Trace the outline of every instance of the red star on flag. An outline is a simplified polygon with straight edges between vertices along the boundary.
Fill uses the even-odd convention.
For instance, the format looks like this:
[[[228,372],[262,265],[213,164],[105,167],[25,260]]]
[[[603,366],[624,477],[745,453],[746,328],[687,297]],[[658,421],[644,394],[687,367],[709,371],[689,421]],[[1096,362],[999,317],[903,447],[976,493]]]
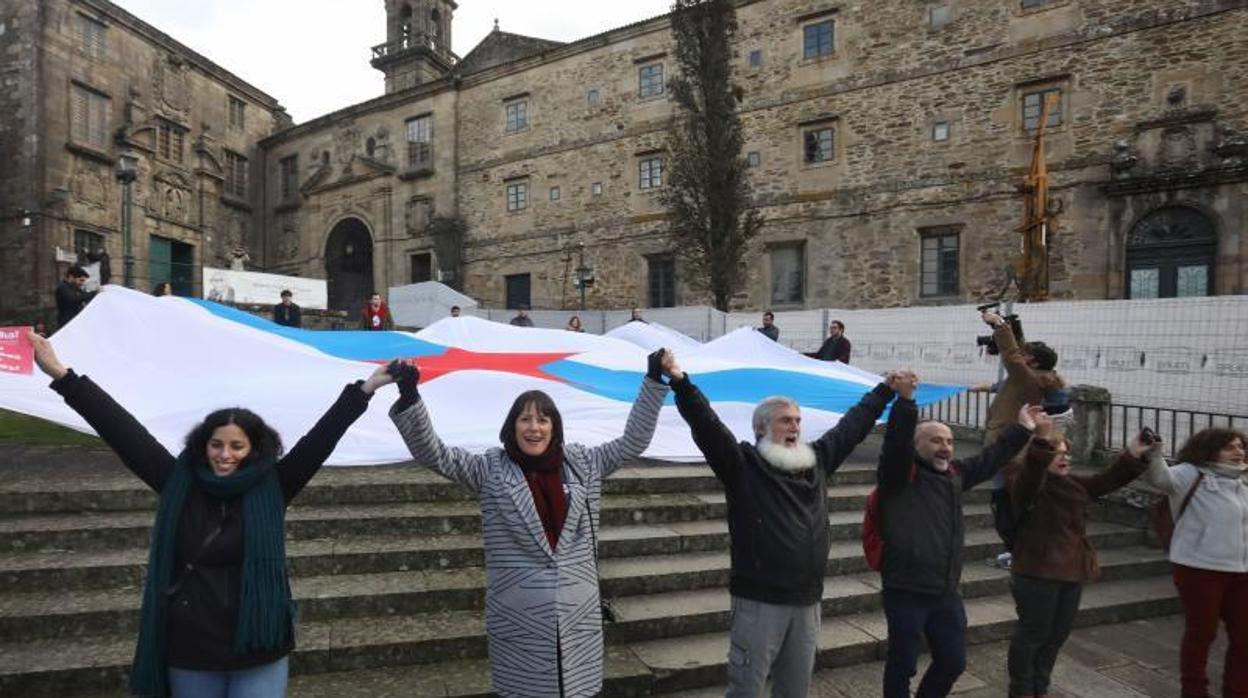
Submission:
[[[574,355],[575,352],[541,353],[504,353],[476,352],[455,348],[450,348],[442,354],[406,360],[417,365],[420,371],[420,382],[424,383],[455,371],[475,370],[504,372],[555,381],[564,382],[559,378],[542,371],[542,366]]]

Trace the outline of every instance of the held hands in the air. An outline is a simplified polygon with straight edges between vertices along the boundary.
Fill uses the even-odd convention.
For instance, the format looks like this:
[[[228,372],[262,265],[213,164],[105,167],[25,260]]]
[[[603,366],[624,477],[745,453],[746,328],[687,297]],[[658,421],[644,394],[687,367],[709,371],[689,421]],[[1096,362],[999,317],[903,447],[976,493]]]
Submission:
[[[68,370],[59,360],[49,340],[32,332],[27,332],[27,339],[33,347],[34,359],[40,370],[54,380],[60,379],[68,373]]]
[[[1026,404],[1019,410],[1017,422],[1018,424],[1040,436],[1046,435],[1052,431],[1053,427],[1053,423],[1051,417],[1045,413],[1042,405],[1036,405]]]
[[[661,367],[663,374],[668,376],[671,381],[679,381],[683,380],[685,374],[677,362],[673,351],[665,349],[661,363]]]
[[[912,400],[918,385],[918,380],[917,375],[914,371],[907,369],[903,369],[888,373],[885,378],[885,384],[902,398]]]
[[[1163,443],[1162,438],[1150,429],[1145,429],[1133,437],[1127,445],[1127,450],[1133,457],[1143,460],[1150,460],[1153,455],[1161,450]]]
[[[414,362],[406,362],[396,359],[383,368],[397,385],[402,399],[412,401],[418,398],[419,368]]]
[[[996,328],[1001,327],[1005,325],[1005,321],[998,313],[991,311],[984,311],[981,315],[981,319],[987,324],[995,329]]]
[[[366,394],[371,395],[378,389],[388,384],[395,382],[395,378],[388,371],[388,365],[381,365],[361,384],[361,390]]]

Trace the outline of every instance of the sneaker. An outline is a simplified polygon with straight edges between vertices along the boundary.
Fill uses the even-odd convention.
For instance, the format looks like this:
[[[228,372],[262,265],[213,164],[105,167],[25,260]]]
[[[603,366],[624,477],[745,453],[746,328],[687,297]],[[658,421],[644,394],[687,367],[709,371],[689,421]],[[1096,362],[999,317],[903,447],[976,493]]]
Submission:
[[[1012,563],[1012,553],[1006,551],[997,556],[995,560],[995,566],[1005,570],[1010,570]]]

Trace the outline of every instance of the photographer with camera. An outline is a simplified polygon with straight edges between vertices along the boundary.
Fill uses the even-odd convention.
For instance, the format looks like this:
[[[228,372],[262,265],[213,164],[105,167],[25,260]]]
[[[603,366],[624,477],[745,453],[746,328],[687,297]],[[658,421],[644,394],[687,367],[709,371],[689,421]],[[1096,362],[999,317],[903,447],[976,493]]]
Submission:
[[[984,346],[989,354],[999,354],[1006,375],[1005,379],[994,385],[973,386],[971,390],[997,393],[988,410],[984,442],[985,447],[993,444],[1004,430],[1012,424],[1019,409],[1026,404],[1044,405],[1046,413],[1054,417],[1068,411],[1064,382],[1054,369],[1058,358],[1055,351],[1042,342],[1022,342],[1022,327],[1016,315],[1002,316],[990,309],[994,306],[982,306],[981,317],[993,330],[991,338],[978,337],[977,344]],[[997,558],[997,565],[1009,568],[1013,549],[1016,520],[1010,498],[1006,490],[1006,475],[1000,471],[993,479],[991,501],[995,527],[1005,546],[1005,552]],[[1057,418],[1056,422],[1061,429],[1061,420]]]

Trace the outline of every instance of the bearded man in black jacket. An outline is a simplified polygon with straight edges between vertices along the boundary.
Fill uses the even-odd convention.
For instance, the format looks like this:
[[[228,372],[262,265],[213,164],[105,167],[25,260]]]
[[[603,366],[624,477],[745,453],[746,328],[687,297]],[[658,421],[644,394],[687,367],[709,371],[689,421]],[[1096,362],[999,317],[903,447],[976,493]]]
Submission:
[[[801,417],[798,403],[786,397],[769,397],[757,405],[752,418],[755,443],[740,442],[719,419],[704,396],[673,360],[663,366],[676,396],[677,409],[691,428],[692,438],[725,488],[731,544],[730,591],[733,605],[727,698],[756,698],[762,692],[769,674],[773,681],[773,697],[803,697],[808,695],[820,625],[823,584],[830,546],[826,481],[870,431],[908,373],[891,374],[843,416],[836,426],[811,443],[801,442]]]

